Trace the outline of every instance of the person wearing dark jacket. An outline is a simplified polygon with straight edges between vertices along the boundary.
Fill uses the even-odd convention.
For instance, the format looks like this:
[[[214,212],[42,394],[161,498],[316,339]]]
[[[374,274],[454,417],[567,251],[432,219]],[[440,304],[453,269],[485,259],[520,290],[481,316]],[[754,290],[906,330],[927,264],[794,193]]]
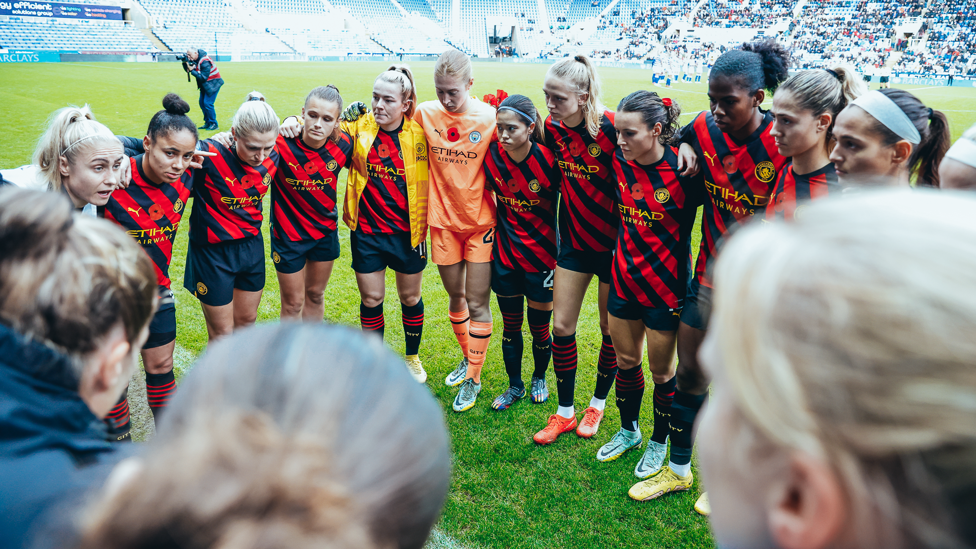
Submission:
[[[184,69],[196,78],[200,94],[199,104],[204,116],[204,125],[198,129],[215,130],[219,127],[216,116],[214,104],[220,88],[224,82],[215,64],[209,57],[206,51],[199,49],[188,49],[186,53],[186,59],[183,63]]]
[[[116,403],[131,376],[156,305],[156,278],[152,263],[136,242],[110,221],[74,214],[70,201],[60,194],[6,187],[0,190],[0,549],[28,547],[32,537],[89,488],[98,488],[117,457],[117,446],[109,443],[103,418]]]

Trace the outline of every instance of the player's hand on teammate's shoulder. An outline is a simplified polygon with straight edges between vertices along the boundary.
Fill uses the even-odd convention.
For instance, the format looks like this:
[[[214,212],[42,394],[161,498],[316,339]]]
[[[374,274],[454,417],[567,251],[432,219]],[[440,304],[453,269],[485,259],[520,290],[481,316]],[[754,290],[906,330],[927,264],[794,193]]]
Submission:
[[[677,167],[681,176],[696,176],[699,172],[698,157],[694,149],[690,144],[682,143],[679,148],[677,157],[678,159],[678,163]]]
[[[234,143],[233,135],[229,132],[221,132],[214,135],[209,138],[210,140],[220,144],[227,148],[231,148]],[[214,154],[210,154],[211,156]]]
[[[354,122],[359,119],[360,116],[369,112],[365,104],[361,102],[357,101],[350,104],[343,112],[341,116],[343,120],[350,122]]]
[[[303,126],[302,121],[298,116],[289,116],[281,123],[279,130],[280,135],[286,138],[298,138],[301,134]]]
[[[124,155],[120,169],[119,180],[119,187],[123,189],[127,188],[129,186],[131,179],[131,164],[129,155]]]

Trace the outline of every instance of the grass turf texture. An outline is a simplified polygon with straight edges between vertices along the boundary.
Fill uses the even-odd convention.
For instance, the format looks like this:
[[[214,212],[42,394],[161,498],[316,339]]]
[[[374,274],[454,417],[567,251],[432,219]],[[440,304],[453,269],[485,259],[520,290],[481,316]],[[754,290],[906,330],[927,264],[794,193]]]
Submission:
[[[433,264],[428,264],[423,285],[426,319],[421,357],[430,376],[428,386],[444,408],[454,452],[452,489],[432,546],[537,547],[618,547],[699,548],[713,547],[706,520],[691,510],[700,488],[647,503],[635,503],[625,495],[636,480],[631,472],[641,452],[635,451],[607,465],[596,461],[595,451],[619,428],[619,418],[611,396],[601,431],[593,440],[583,440],[569,433],[547,448],[533,445],[531,437],[555,410],[555,380],[549,368],[550,401],[533,406],[527,397],[505,412],[494,412],[488,405],[508,386],[500,350],[501,318],[493,301],[494,333],[483,378],[484,388],[476,408],[459,415],[450,410],[456,390],[443,386],[442,379],[462,357],[447,318],[447,297]],[[0,125],[6,129],[0,141],[0,167],[11,168],[27,163],[48,115],[64,105],[89,103],[98,119],[119,134],[141,137],[165,92],[178,92],[194,107],[189,116],[202,124],[195,85],[186,82],[178,64],[1,64]],[[373,79],[387,63],[223,63],[219,66],[226,82],[215,105],[222,130],[229,129],[233,112],[251,89],[263,92],[280,117],[299,113],[305,96],[312,87],[335,83],[346,101],[369,101]],[[194,298],[181,289],[187,239],[186,229],[179,232],[171,272],[178,301],[178,375],[182,376],[192,357],[205,350],[207,335],[201,311]],[[601,68],[604,101],[611,109],[630,91],[649,88],[678,101],[690,121],[690,114],[707,108],[706,84],[680,83],[670,90],[652,87],[648,71]],[[541,87],[547,65],[476,63],[472,93],[479,97],[500,89],[529,96],[544,113]],[[358,293],[350,263],[348,229],[340,223],[341,255],[326,292],[326,321],[358,326]],[[578,328],[579,364],[576,407],[580,413],[592,395],[600,338],[594,282],[585,301]],[[976,121],[973,89],[910,87],[927,105],[948,112],[955,138]],[[402,353],[403,339],[394,281],[390,272],[385,310],[388,345]],[[266,258],[268,278],[258,315],[259,322],[277,321],[280,301],[273,263]],[[137,440],[143,440],[152,430],[139,371],[131,395]],[[434,100],[432,63],[414,63],[419,100]],[[643,428],[649,437],[652,422],[650,384],[642,415]],[[527,344],[523,364],[524,380],[531,376],[531,346]],[[526,325],[525,339],[532,341]]]

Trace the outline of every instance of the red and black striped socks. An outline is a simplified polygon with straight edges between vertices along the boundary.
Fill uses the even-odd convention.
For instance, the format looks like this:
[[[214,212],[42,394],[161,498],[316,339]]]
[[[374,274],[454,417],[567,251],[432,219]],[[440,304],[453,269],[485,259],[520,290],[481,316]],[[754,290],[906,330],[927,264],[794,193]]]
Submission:
[[[377,333],[382,339],[385,329],[385,322],[383,308],[382,302],[375,307],[367,307],[361,302],[360,309],[361,324],[363,332],[372,332]]]
[[[611,335],[603,335],[602,343],[597,366],[597,373],[596,386],[594,392],[594,397],[601,400],[606,399],[613,384],[618,370],[617,359],[612,340]]]
[[[651,437],[651,441],[661,444],[666,444],[670,433],[671,411],[676,389],[676,377],[672,376],[670,380],[662,384],[655,384],[653,394],[653,413],[654,417],[653,430]]]
[[[524,300],[522,296],[512,297],[504,297],[498,296],[497,301],[503,319],[502,350],[506,371],[509,377],[510,386],[524,388],[524,383],[521,377],[521,365],[524,346],[522,327],[524,319]]]
[[[418,355],[423,330],[424,316],[424,304],[421,298],[416,305],[408,306],[401,304],[402,321],[405,338],[405,356]]]
[[[167,406],[169,401],[175,393],[177,387],[173,370],[163,374],[156,374],[146,373],[146,382],[147,400],[154,417],[158,420],[160,412]]]
[[[616,400],[619,411],[622,428],[631,431],[637,431],[642,398],[644,393],[645,381],[642,366],[638,366],[628,370],[618,369],[616,376]]]
[[[128,388],[126,388],[117,404],[109,411],[104,420],[108,428],[108,436],[110,441],[115,442],[120,442],[131,441],[130,432],[130,414],[127,399]]]
[[[557,385],[558,403],[560,407],[573,407],[578,356],[577,351],[576,336],[575,332],[569,336],[559,336],[553,335],[551,344],[552,350],[553,369],[556,376]]]
[[[552,336],[550,327],[551,311],[540,310],[529,307],[527,310],[527,318],[533,340],[533,350],[534,368],[533,377],[544,379],[552,354]]]

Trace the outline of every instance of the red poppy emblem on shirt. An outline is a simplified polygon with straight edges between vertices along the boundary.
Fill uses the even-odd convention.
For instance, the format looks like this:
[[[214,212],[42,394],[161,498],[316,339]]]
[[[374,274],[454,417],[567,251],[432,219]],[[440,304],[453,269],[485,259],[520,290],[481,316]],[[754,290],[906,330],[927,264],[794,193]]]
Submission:
[[[309,174],[313,174],[317,172],[318,171],[317,167],[314,163],[313,161],[308,161],[310,162],[305,163],[303,167],[306,173]]]
[[[153,204],[148,210],[149,216],[151,220],[155,221],[161,219],[163,216],[163,210],[161,206],[157,204]]]
[[[447,130],[446,135],[448,140],[452,142],[457,142],[460,138],[460,133],[456,128],[452,127]]]
[[[631,188],[631,195],[634,200],[640,200],[644,198],[644,192],[642,184],[636,182]]]
[[[519,191],[519,186],[518,182],[514,179],[510,179],[507,183],[508,186],[510,191],[514,193]]]
[[[737,172],[737,161],[735,155],[728,155],[722,158],[722,162],[724,169],[727,174],[731,174]]]
[[[387,144],[382,143],[377,146],[377,151],[378,155],[382,158],[387,158],[389,155],[389,149]]]
[[[249,189],[253,187],[261,181],[260,175],[248,174],[243,177],[241,185],[245,189]]]
[[[574,156],[579,156],[582,152],[583,148],[581,144],[577,142],[572,141],[569,146],[570,153]]]

